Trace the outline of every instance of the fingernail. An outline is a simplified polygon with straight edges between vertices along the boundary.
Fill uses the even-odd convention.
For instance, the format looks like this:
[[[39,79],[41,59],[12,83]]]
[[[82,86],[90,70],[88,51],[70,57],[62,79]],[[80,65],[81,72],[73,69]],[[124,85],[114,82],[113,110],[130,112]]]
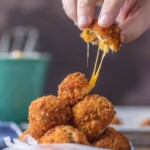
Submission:
[[[107,14],[103,14],[100,18],[98,23],[99,23],[100,26],[104,26],[104,27],[110,24],[111,23],[111,19],[109,15]]]
[[[78,20],[78,26],[80,27],[84,27],[89,24],[89,18],[86,16],[80,16]]]

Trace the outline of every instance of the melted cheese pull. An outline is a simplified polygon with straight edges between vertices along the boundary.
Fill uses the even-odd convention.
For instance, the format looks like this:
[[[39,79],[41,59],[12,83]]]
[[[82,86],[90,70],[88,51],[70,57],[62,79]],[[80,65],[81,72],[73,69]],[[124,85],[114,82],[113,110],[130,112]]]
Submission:
[[[101,60],[98,67],[97,71],[94,70],[92,74],[92,76],[90,80],[89,84],[87,88],[87,92],[89,93],[95,86],[100,73],[100,72],[104,58],[106,55],[106,54],[107,53],[103,52]],[[97,65],[97,62],[94,64]],[[99,51],[99,50],[98,49],[98,51]]]
[[[98,25],[97,20],[94,20],[93,24],[87,28],[85,28],[81,34],[81,38],[83,38],[86,43],[87,41],[87,63],[88,65],[89,53],[89,43],[91,43],[94,45],[98,45],[98,50],[97,54],[93,71],[89,84],[87,87],[87,93],[88,93],[94,88],[97,81],[98,77],[99,76],[103,61],[106,55],[109,51],[110,50],[112,50],[112,52],[117,52],[120,48],[121,44],[120,35],[120,30],[117,25],[113,24],[111,27],[107,28],[103,28]],[[98,66],[98,62],[100,55],[99,57],[100,51],[101,50],[103,51],[102,56],[99,64]]]
[[[94,69],[90,80],[89,85],[87,88],[88,94],[95,86],[100,73],[103,62],[104,59],[109,50],[109,46],[103,42],[103,39],[102,41],[100,37],[99,39],[99,45],[96,58],[94,66]],[[98,63],[98,60],[100,56],[99,57],[100,51],[101,49],[103,52],[102,51],[102,55],[98,68],[97,67]],[[95,69],[97,68],[97,70]]]
[[[89,58],[89,42],[87,42],[87,66],[88,68]]]

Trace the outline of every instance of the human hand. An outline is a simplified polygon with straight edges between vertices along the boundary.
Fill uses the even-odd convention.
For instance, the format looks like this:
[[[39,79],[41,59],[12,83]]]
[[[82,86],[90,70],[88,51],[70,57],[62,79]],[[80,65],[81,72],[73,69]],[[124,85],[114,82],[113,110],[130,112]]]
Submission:
[[[129,42],[135,39],[141,35],[144,32],[150,28],[150,20],[148,15],[150,14],[150,0],[62,0],[64,10],[69,18],[74,21],[75,24],[81,29],[85,28],[91,24],[94,18],[95,5],[96,6],[97,5],[101,6],[101,10],[98,18],[98,22],[100,26],[104,27],[108,27],[116,21],[117,21],[122,31],[121,35],[122,37],[122,41],[125,42]]]

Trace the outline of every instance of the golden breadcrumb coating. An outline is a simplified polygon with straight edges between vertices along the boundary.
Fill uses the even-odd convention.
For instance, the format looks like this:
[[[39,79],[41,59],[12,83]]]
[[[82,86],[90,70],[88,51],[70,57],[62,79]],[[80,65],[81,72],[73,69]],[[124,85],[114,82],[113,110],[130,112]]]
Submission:
[[[85,76],[85,75],[79,72],[75,73],[74,73],[67,76],[62,82],[59,86],[58,89],[58,97],[63,100],[67,101],[70,105],[74,105],[84,97],[87,93],[87,88],[86,88],[89,83],[88,84],[88,80]]]
[[[130,142],[128,140],[125,136],[114,129],[115,128],[108,127],[105,132],[101,135],[100,136],[96,142],[95,141],[94,146],[101,148],[106,148],[114,150],[131,150]]]
[[[120,32],[121,32],[120,28],[116,25],[114,24],[107,28],[100,27],[98,24],[98,20],[96,18],[91,25],[89,27],[85,28],[81,34],[81,36],[86,42],[90,42],[95,45],[99,45],[99,47],[101,50],[108,51],[110,49],[115,52],[116,52],[120,49],[121,45],[121,41]]]
[[[96,138],[102,133],[103,133],[106,128],[111,122],[114,117],[115,113],[112,103],[105,98],[98,95],[87,95],[83,100],[78,103],[72,108],[73,114],[73,121],[74,125],[86,135],[88,140],[91,141]]]
[[[141,126],[150,126],[150,119],[146,119],[141,122]]]
[[[35,132],[33,129],[29,128],[27,130],[22,133],[19,137],[19,140],[24,140],[24,138],[28,135],[32,136],[34,139],[40,139],[41,138],[43,134],[42,134],[39,132]]]
[[[71,126],[58,126],[54,128],[49,130],[46,134],[42,137],[41,138],[39,141],[39,143],[43,144],[54,143],[75,143],[89,145],[89,144],[85,136],[82,132],[75,128]]]
[[[37,132],[41,134],[43,134],[49,130],[50,129],[56,126],[61,125],[69,124],[69,123],[71,116],[71,110],[68,104],[67,104],[61,100],[54,96],[50,95],[49,96],[45,96],[41,97],[36,100],[32,102],[29,108],[29,123],[32,129]]]
[[[120,125],[121,123],[120,119],[118,117],[114,117],[114,118],[111,123],[113,125]]]

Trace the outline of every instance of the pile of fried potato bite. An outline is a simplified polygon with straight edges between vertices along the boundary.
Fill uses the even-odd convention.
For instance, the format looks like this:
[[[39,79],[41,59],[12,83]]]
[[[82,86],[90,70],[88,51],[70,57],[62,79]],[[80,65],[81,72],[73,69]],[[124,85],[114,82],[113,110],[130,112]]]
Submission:
[[[103,148],[118,150],[131,150],[129,141],[126,137],[117,131],[113,128],[109,127],[109,125],[112,121],[115,115],[115,111],[111,102],[106,98],[97,94],[90,94],[86,92],[86,88],[89,83],[87,79],[84,74],[79,72],[68,75],[60,84],[58,88],[58,97],[52,95],[44,96],[39,98],[32,102],[29,108],[29,122],[30,126],[18,139],[22,140],[26,137],[27,133],[37,140],[39,144],[60,143],[74,143],[81,144]]]

